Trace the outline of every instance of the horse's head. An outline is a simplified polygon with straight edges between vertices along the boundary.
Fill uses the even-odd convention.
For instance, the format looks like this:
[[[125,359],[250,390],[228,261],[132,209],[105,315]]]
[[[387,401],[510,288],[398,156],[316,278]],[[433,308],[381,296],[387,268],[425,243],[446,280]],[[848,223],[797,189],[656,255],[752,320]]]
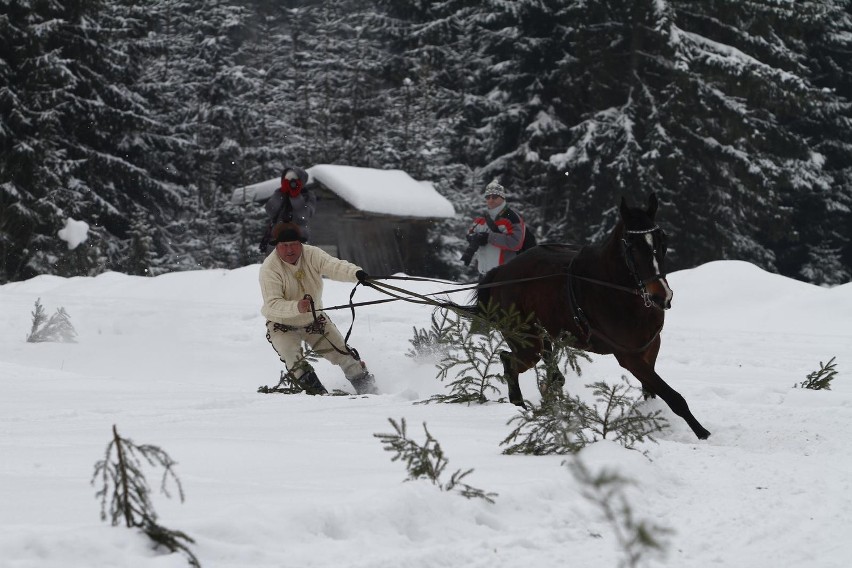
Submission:
[[[620,206],[620,213],[623,224],[621,239],[625,261],[637,288],[637,292],[644,298],[647,307],[654,305],[663,310],[670,309],[673,293],[667,282],[664,262],[667,249],[667,235],[654,221],[658,206],[658,201],[655,193],[650,194],[647,209],[629,207],[623,197]]]

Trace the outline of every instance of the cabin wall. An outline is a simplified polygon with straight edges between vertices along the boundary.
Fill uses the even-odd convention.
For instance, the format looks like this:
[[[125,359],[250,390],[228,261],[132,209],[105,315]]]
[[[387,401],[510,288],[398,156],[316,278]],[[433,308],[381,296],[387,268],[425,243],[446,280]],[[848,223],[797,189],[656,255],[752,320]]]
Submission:
[[[311,221],[311,244],[322,248],[331,254],[359,265],[368,273],[375,276],[390,275],[401,272],[414,275],[422,273],[423,260],[426,254],[429,220],[397,218],[367,213],[355,210],[347,203],[324,188],[318,188],[317,209]]]

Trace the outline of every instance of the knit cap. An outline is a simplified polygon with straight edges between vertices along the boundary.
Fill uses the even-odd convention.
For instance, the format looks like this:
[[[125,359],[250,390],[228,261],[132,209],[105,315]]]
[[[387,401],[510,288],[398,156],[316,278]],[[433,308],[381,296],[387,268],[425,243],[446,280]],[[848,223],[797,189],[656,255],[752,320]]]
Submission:
[[[504,187],[500,184],[496,178],[489,183],[488,183],[483,192],[483,195],[498,195],[505,199],[506,197],[506,191]]]

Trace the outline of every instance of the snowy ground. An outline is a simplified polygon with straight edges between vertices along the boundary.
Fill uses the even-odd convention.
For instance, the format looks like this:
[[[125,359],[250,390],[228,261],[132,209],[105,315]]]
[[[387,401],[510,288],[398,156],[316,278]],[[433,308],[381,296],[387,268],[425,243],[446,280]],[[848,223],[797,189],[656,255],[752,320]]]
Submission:
[[[358,309],[352,340],[386,394],[366,398],[261,395],[256,388],[277,382],[280,364],[264,337],[256,265],[232,271],[199,271],[146,278],[110,273],[93,278],[40,277],[0,288],[0,568],[181,567],[186,557],[152,550],[144,534],[103,523],[90,479],[116,424],[120,434],[136,442],[160,445],[174,460],[187,497],[184,503],[154,494],[160,524],[195,538],[191,548],[204,567],[407,567],[616,567],[622,558],[612,530],[559,457],[505,456],[500,445],[517,410],[507,403],[469,406],[412,403],[444,390],[433,365],[405,357],[414,328],[429,327],[429,308],[399,302]],[[663,410],[671,425],[657,444],[643,446],[651,459],[606,441],[586,448],[579,456],[592,471],[610,467],[637,482],[628,495],[634,515],[672,529],[667,557],[650,562],[653,567],[843,568],[852,565],[852,307],[852,284],[826,289],[779,277],[740,262],[717,262],[669,276],[675,293],[657,369],[686,399],[712,437],[702,442],[658,400],[646,404]],[[469,484],[498,494],[494,504],[441,491],[425,481],[403,483],[406,473],[372,434],[392,432],[388,419],[406,418],[411,437],[423,441],[422,422],[442,445],[452,470],[474,468]],[[78,343],[26,343],[34,302],[39,298],[49,314],[64,306],[78,334]],[[623,373],[611,357],[597,357],[566,385],[572,393],[597,380],[618,381]],[[838,375],[830,392],[792,388],[835,355]],[[321,361],[317,370],[329,388],[350,389],[338,369]],[[327,283],[325,305],[345,303],[352,286]],[[520,383],[527,399],[538,400],[531,375]],[[345,332],[350,313],[338,310],[331,315]],[[441,285],[417,283],[405,287],[422,292],[442,289]],[[380,297],[375,291],[358,289],[356,302]],[[157,470],[148,479],[157,488]]]

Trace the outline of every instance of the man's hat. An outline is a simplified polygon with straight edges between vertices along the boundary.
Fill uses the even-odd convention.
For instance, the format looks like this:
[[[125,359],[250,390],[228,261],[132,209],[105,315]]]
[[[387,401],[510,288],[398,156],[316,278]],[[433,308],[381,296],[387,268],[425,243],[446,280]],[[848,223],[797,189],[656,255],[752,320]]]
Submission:
[[[496,177],[485,188],[482,195],[498,195],[505,199],[507,194],[505,189],[498,181]]]
[[[282,242],[292,242],[297,241],[304,243],[308,240],[302,236],[302,232],[300,227],[294,223],[290,222],[278,222],[273,228],[271,234],[272,238],[270,242],[274,244]]]

